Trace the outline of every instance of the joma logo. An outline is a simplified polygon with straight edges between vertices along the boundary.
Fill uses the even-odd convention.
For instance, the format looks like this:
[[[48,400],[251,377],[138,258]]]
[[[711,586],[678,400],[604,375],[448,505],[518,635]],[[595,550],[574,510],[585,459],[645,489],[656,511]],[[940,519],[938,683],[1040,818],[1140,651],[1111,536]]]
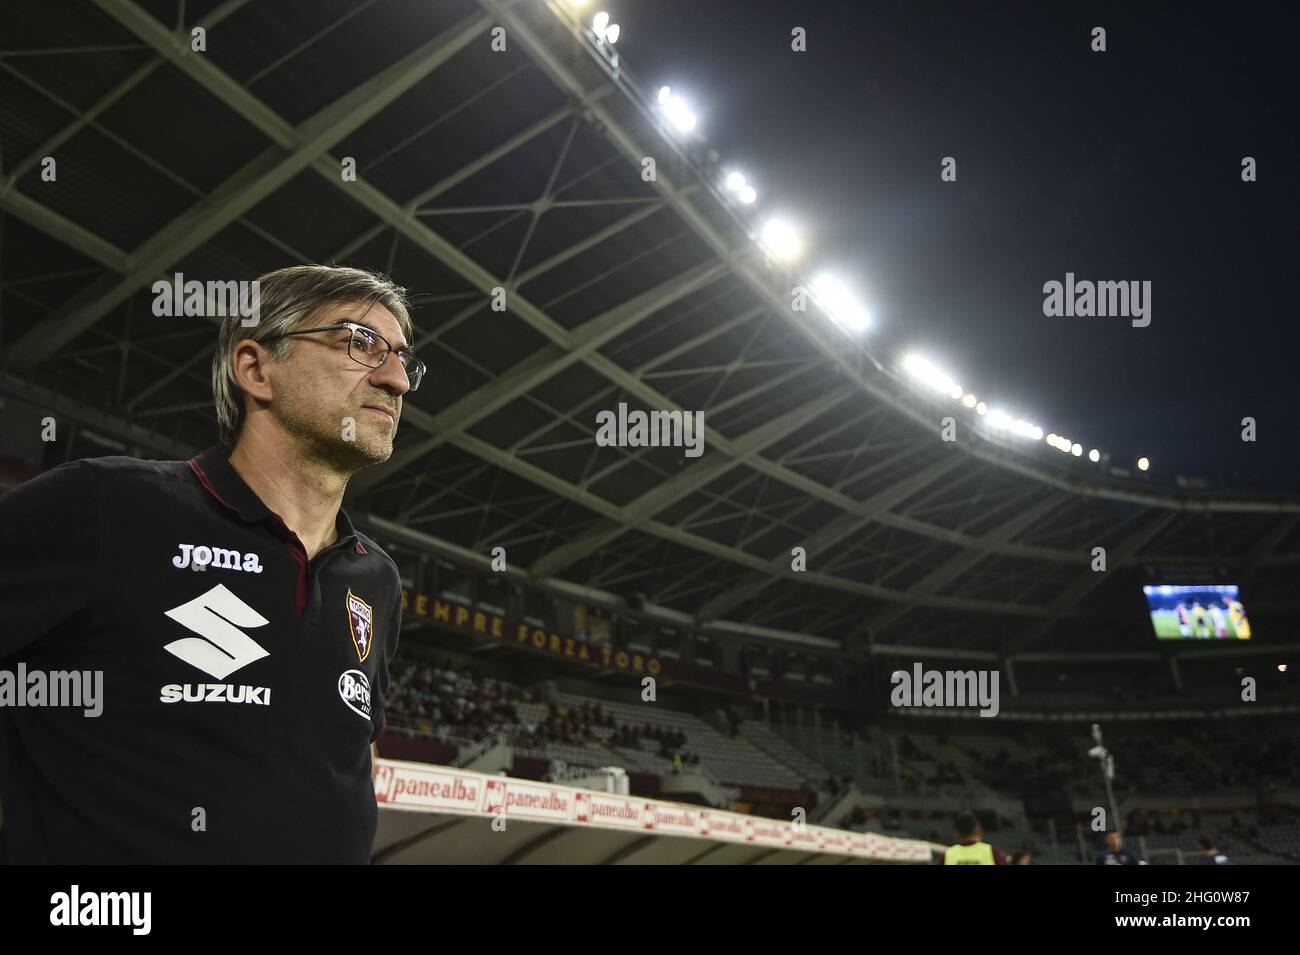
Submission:
[[[263,569],[259,556],[255,553],[242,554],[235,550],[191,544],[179,544],[180,553],[172,558],[172,565],[179,569],[190,567],[195,570],[204,571],[210,566],[219,569],[256,573],[261,573]]]

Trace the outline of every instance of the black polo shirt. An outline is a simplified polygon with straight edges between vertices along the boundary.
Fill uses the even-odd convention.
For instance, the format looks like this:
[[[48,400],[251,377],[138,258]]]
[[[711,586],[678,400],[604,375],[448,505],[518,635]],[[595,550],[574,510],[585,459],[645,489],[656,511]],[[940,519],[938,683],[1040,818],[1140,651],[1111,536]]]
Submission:
[[[0,705],[0,859],[17,863],[182,862],[367,863],[378,821],[368,744],[382,731],[389,662],[396,646],[401,612],[400,578],[394,562],[339,511],[336,543],[310,561],[296,536],[239,477],[222,449],[216,447],[187,462],[153,462],[118,456],[65,463],[0,497],[0,671],[9,671],[11,691],[19,671],[102,671],[102,714],[88,717],[83,708]]]

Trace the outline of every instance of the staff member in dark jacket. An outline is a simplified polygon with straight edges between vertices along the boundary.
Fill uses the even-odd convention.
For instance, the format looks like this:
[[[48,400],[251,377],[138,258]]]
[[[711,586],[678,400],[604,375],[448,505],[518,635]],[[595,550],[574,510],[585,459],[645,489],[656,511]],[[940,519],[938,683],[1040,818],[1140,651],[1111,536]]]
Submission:
[[[397,566],[373,541],[356,532],[340,504],[351,473],[390,457],[405,394],[418,386],[425,368],[407,348],[413,331],[402,289],[380,276],[353,269],[311,266],[281,270],[259,278],[260,314],[250,328],[237,317],[223,320],[213,360],[214,399],[223,444],[186,461],[154,462],[113,456],[67,463],[0,497],[0,808],[0,859],[12,863],[367,862],[378,822],[371,771],[400,621],[401,589]],[[102,675],[100,710],[64,706],[36,692],[62,675],[66,687],[82,676]]]

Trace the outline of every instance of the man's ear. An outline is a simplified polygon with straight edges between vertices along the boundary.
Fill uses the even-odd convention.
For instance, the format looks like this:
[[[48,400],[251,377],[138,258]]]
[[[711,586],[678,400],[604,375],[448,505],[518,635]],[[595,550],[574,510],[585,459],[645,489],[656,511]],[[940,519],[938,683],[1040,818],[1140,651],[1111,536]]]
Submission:
[[[235,346],[231,359],[233,376],[243,393],[256,402],[269,405],[272,397],[272,392],[269,374],[270,353],[261,344],[250,339],[245,339]]]

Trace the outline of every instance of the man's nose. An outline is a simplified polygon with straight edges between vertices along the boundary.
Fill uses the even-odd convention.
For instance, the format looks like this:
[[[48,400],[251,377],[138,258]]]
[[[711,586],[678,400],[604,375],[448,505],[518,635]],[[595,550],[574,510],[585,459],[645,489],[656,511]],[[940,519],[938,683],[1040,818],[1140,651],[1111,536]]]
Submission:
[[[370,377],[371,382],[396,397],[400,397],[410,390],[410,383],[405,370],[400,361],[391,355],[380,366],[373,371]]]

